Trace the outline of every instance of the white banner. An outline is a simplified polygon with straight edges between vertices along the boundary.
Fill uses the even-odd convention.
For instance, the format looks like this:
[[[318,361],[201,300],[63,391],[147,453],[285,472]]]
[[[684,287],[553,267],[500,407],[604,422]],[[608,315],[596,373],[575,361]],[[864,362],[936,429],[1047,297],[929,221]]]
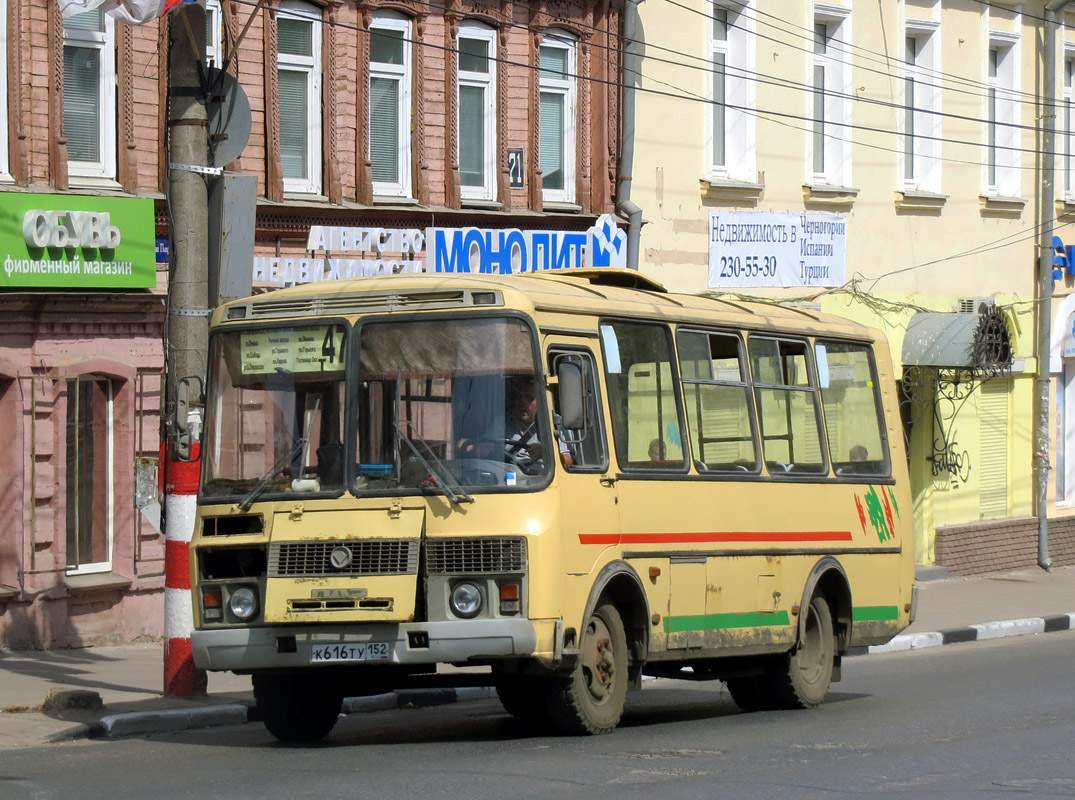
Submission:
[[[709,221],[709,268],[708,287],[714,288],[775,287],[835,287],[845,283],[846,218],[842,215],[768,212],[746,212],[711,210]]]
[[[70,16],[99,8],[106,14],[118,21],[130,24],[142,24],[158,18],[182,2],[190,2],[194,0],[57,0],[64,18]]]

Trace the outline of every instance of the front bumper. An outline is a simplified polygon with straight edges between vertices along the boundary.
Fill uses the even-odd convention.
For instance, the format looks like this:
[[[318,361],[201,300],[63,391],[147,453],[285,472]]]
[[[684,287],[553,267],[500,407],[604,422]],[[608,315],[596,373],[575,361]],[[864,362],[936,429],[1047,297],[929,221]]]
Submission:
[[[192,633],[193,659],[198,668],[217,671],[230,670],[241,671],[312,666],[311,649],[314,644],[376,642],[392,642],[392,655],[389,661],[356,662],[372,666],[379,664],[433,664],[443,662],[463,662],[473,659],[522,657],[535,653],[537,637],[533,623],[522,619],[491,619],[397,624],[373,623],[346,625],[296,625],[199,630]],[[428,646],[414,647],[410,647],[411,632],[428,635]],[[294,640],[294,652],[280,652],[278,641],[282,637],[290,645],[290,639]]]

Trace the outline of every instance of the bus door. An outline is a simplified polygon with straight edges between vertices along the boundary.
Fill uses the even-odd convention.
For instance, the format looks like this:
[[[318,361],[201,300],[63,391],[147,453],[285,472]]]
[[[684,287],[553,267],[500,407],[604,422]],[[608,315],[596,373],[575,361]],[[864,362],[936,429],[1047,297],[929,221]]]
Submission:
[[[602,320],[600,328],[608,401],[617,467],[616,476],[624,557],[639,574],[646,576],[652,611],[662,618],[652,632],[651,647],[677,649],[702,646],[700,622],[706,617],[707,561],[699,534],[713,529],[713,509],[700,500],[697,484],[689,479],[689,450],[676,388],[677,376],[671,332],[665,324],[630,320]]]
[[[571,365],[580,379],[583,396],[582,419],[574,421],[579,427],[566,427],[561,412],[559,381],[553,385],[552,402],[559,457],[558,484],[562,511],[563,571],[570,575],[584,575],[590,572],[602,549],[617,542],[620,528],[616,483],[609,475],[609,457],[598,375],[599,367],[592,348],[583,344],[547,340],[548,373],[556,379],[564,364]]]

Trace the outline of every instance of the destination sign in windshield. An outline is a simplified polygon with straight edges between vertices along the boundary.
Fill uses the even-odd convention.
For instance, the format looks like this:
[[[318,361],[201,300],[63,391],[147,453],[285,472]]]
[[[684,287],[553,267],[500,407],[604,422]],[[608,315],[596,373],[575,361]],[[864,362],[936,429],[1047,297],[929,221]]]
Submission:
[[[279,328],[262,331],[246,331],[241,334],[241,362],[243,375],[265,374],[274,372],[293,373],[318,373],[342,371],[344,367],[344,329],[334,324],[299,328]]]

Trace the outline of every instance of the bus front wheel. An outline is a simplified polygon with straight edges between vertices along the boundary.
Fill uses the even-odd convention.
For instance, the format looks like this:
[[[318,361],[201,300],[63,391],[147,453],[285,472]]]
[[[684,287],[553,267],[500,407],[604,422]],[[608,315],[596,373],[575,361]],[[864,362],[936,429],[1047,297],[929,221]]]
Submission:
[[[256,705],[265,726],[276,739],[285,742],[316,742],[328,735],[336,724],[342,705],[342,693],[331,684],[310,676],[290,675],[254,674],[252,680]]]
[[[587,621],[581,636],[578,660],[570,677],[548,679],[545,688],[547,705],[550,716],[556,727],[565,732],[580,734],[602,734],[612,732],[622,716],[628,683],[628,665],[626,636],[621,618],[614,605],[604,604],[595,609]]]
[[[818,706],[824,701],[832,679],[835,653],[835,640],[832,619],[828,603],[822,596],[815,596],[808,605],[803,638],[797,648],[783,658],[782,669],[775,673],[772,687],[778,706],[784,708],[810,708]]]

